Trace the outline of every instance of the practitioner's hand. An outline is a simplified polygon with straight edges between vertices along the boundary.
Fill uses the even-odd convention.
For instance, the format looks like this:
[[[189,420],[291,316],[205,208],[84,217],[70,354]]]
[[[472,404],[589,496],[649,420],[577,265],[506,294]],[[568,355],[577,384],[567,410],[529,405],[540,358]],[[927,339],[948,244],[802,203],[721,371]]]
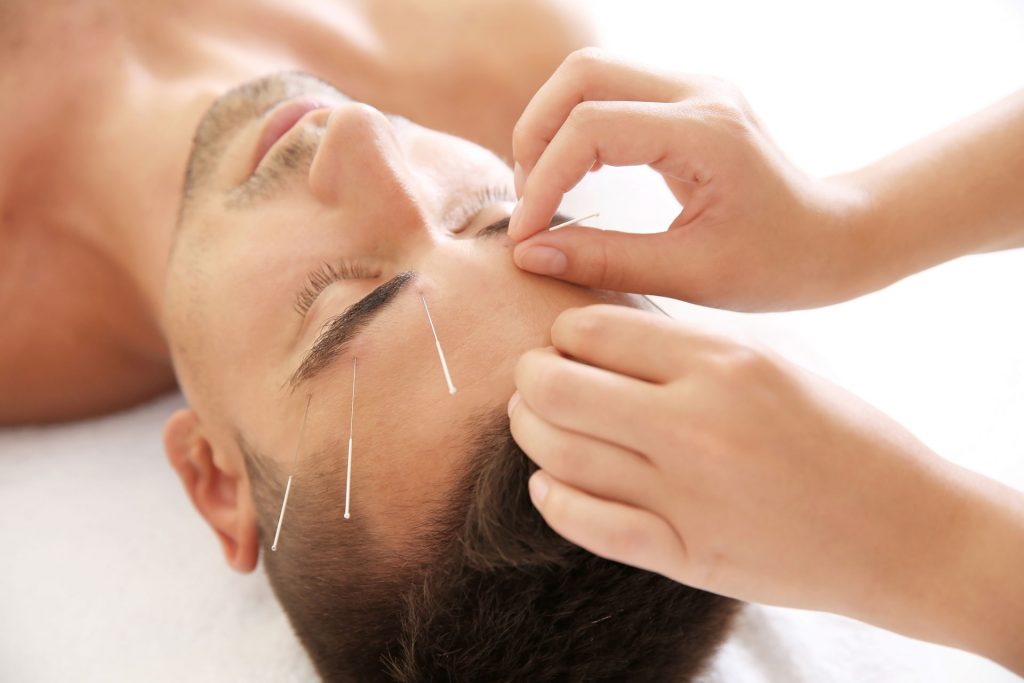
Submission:
[[[512,435],[541,470],[530,481],[531,497],[550,526],[567,539],[603,557],[653,571],[686,584],[746,600],[838,612],[914,636],[976,650],[1014,666],[1024,666],[1015,635],[1024,632],[1024,582],[1018,574],[1024,543],[1024,504],[1010,490],[941,459],[892,420],[832,384],[776,356],[725,337],[712,336],[677,321],[622,307],[602,305],[564,311],[551,329],[553,347],[524,353],[516,370],[517,393],[509,404]],[[1008,514],[992,512],[1004,504]]]
[[[711,77],[668,74],[634,66],[592,48],[573,53],[535,95],[515,127],[513,138],[517,193],[522,197],[513,215],[508,235],[521,243],[515,248],[514,261],[525,270],[599,288],[669,296],[698,303],[743,310],[787,309],[831,303],[859,292],[857,256],[850,226],[861,196],[844,185],[812,179],[795,168],[774,145],[741,94],[729,84]],[[564,195],[594,167],[600,165],[648,165],[660,174],[684,209],[663,233],[639,235],[577,227],[545,232]]]

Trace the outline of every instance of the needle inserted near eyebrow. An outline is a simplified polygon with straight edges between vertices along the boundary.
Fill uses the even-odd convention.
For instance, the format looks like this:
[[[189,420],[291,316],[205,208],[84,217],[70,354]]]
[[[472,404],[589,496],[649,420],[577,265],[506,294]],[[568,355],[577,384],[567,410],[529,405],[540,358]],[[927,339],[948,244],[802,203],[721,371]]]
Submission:
[[[562,223],[552,226],[548,230],[550,231],[578,224],[583,221],[598,217],[600,214],[597,212],[591,214],[566,221]]]
[[[271,550],[276,552],[277,547],[293,478],[301,450],[311,399],[311,394],[308,395],[295,452],[289,473],[283,499],[276,530]]]
[[[347,461],[347,467],[345,493],[345,500],[344,519],[350,519],[350,491],[352,467],[353,441],[354,415],[354,411],[356,392],[356,380],[357,358],[353,356],[352,371],[352,383],[350,413],[350,421],[348,438]]]
[[[424,295],[421,292],[421,298],[435,343],[436,348],[447,386],[449,394],[453,396],[456,392],[456,388],[453,383],[451,377],[443,350],[439,341],[437,333]]]

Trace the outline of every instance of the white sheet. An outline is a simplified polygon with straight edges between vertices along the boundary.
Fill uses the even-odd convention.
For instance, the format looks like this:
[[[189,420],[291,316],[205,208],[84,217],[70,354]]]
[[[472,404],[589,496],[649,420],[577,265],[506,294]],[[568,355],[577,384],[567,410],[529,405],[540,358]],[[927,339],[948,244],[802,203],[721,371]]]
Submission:
[[[226,569],[213,536],[194,513],[162,455],[159,440],[162,421],[181,400],[173,396],[116,416],[58,427],[0,431],[0,681],[311,681],[313,674],[261,574],[243,578]],[[716,73],[736,80],[790,156],[812,173],[831,173],[857,165],[986,104],[1020,85],[1019,65],[1024,63],[1024,11],[1018,3],[985,0],[938,8],[932,3],[722,2],[673,6],[648,0],[623,3],[602,0],[591,3],[608,45],[676,69]],[[804,313],[744,317],[674,304],[674,314],[749,327],[891,413],[947,457],[1024,489],[1024,327],[1020,313],[1024,294],[1024,252],[965,258],[853,303]],[[1019,680],[1006,671],[971,655],[903,638],[838,616],[755,606],[748,610],[707,677],[708,682],[743,681],[989,681]],[[670,197],[646,172],[612,170],[599,173],[565,203],[570,211],[600,210],[606,226],[654,229],[673,214]]]

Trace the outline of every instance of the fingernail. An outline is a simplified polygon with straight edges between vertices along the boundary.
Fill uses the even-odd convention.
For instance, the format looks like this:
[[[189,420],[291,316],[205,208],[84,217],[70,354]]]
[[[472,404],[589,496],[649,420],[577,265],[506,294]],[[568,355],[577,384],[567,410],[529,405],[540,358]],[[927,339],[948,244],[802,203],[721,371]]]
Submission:
[[[514,167],[514,184],[516,197],[521,199],[525,179],[525,175],[521,166],[518,162],[515,162]]]
[[[520,268],[535,273],[545,275],[561,275],[566,272],[568,263],[565,254],[554,248],[546,246],[531,246],[518,254],[517,262]]]
[[[533,502],[535,506],[540,507],[543,503],[549,491],[550,486],[546,475],[539,471],[529,479],[529,491]]]
[[[512,396],[509,401],[507,407],[507,412],[510,417],[515,408],[519,402],[521,398],[517,390]]]
[[[513,208],[510,218],[508,232],[511,236],[515,236],[518,225],[520,219],[519,215],[521,211],[522,202],[522,198],[520,197]]]

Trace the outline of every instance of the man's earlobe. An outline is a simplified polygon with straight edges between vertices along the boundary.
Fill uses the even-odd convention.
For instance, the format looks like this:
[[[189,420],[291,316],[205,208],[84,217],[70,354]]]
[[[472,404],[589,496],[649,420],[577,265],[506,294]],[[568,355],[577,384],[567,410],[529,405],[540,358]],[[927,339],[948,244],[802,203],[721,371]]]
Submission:
[[[237,458],[224,454],[219,458],[215,457],[214,447],[204,434],[199,416],[194,410],[187,408],[176,411],[167,421],[164,431],[164,446],[166,454],[196,509],[212,528],[221,542],[228,564],[239,572],[250,572],[256,567],[259,554],[258,531],[244,466]]]

